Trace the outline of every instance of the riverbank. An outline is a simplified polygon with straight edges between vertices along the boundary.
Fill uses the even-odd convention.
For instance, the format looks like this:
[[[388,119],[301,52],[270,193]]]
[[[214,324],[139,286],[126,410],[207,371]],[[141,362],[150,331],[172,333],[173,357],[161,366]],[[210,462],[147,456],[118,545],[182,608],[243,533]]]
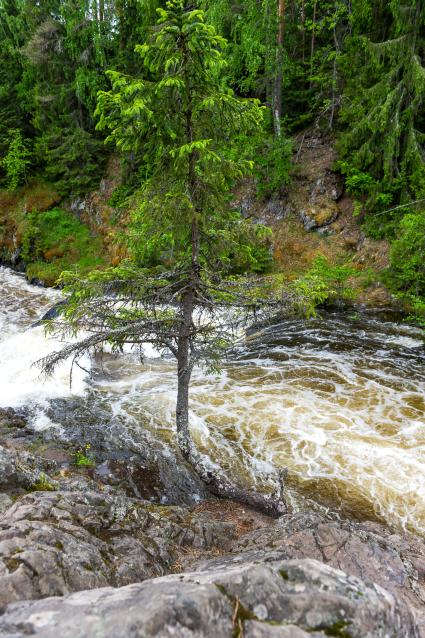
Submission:
[[[77,466],[75,458],[59,437],[40,433],[35,437],[23,414],[3,410],[0,415],[0,508],[0,636],[16,637],[29,634],[45,638],[55,635],[113,638],[132,636],[217,636],[227,638],[232,636],[271,637],[343,636],[353,638],[412,638],[425,636],[425,544],[411,533],[397,533],[376,522],[356,522],[342,518],[337,512],[318,508],[290,512],[275,521],[235,503],[211,499],[181,458],[172,463],[156,452],[156,466],[146,467],[146,459],[136,455],[123,460],[122,449],[109,449],[110,460],[94,466]],[[165,494],[169,505],[159,504]]]
[[[318,256],[323,256],[331,268],[349,266],[354,271],[348,282],[352,293],[352,304],[360,306],[403,309],[403,304],[390,293],[384,282],[389,263],[389,244],[385,241],[376,241],[365,236],[354,210],[354,201],[345,190],[342,178],[334,169],[336,155],[331,142],[313,134],[308,134],[294,140],[295,149],[291,183],[266,198],[258,195],[254,180],[244,181],[235,191],[236,205],[244,214],[270,226],[272,233],[269,249],[273,262],[270,271],[288,282],[309,272]],[[62,270],[76,270],[84,274],[92,269],[116,265],[127,255],[121,235],[125,230],[129,215],[122,192],[118,159],[111,155],[105,177],[97,190],[72,200],[62,199],[51,185],[37,181],[14,193],[0,192],[0,261],[26,273],[28,280],[37,284],[54,286]]]
[[[47,341],[41,329],[30,327],[60,293],[27,285],[22,277],[2,269],[0,358],[1,406],[15,405],[0,412],[0,635],[18,637],[28,633],[45,638],[54,635],[119,637],[180,636],[219,636],[281,636],[410,637],[425,636],[423,612],[425,600],[425,546],[422,538],[402,528],[419,529],[423,522],[423,465],[421,439],[423,412],[423,346],[414,329],[369,315],[330,313],[322,320],[286,322],[266,329],[238,349],[220,376],[208,377],[196,371],[191,396],[193,439],[211,467],[243,485],[269,490],[268,473],[276,466],[289,469],[285,490],[289,512],[275,521],[236,503],[215,500],[182,459],[175,444],[173,420],[175,371],[171,362],[150,358],[143,367],[128,353],[116,358],[105,356],[101,366],[92,361],[92,378],[77,370],[70,389],[68,368],[46,384],[30,364],[56,344]]]
[[[311,499],[341,510],[345,515],[380,520],[421,533],[425,530],[422,422],[425,411],[424,345],[421,330],[382,310],[377,315],[369,311],[335,308],[309,320],[288,319],[260,330],[235,347],[219,374],[210,375],[200,368],[194,370],[191,391],[191,426],[193,439],[213,472],[223,472],[223,477],[269,493],[275,488],[272,478],[276,467],[289,470],[288,489],[295,500]],[[71,363],[64,363],[49,380],[41,377],[34,363],[62,346],[44,334],[42,326],[31,327],[60,297],[59,291],[28,286],[24,278],[1,268],[0,407],[27,408],[30,412],[30,424],[35,432],[58,433],[74,452],[86,445],[103,453],[95,459],[98,465],[109,459],[108,449],[118,447],[138,453],[147,449],[176,454],[174,414],[176,385],[175,362],[148,349],[144,364],[128,349],[118,357],[107,354],[80,362],[83,367],[74,367],[70,386]]]

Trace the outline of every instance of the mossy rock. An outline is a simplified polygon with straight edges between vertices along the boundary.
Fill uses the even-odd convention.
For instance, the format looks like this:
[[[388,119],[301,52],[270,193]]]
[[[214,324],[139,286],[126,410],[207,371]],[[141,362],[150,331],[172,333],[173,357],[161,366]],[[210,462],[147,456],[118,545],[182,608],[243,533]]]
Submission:
[[[328,202],[325,204],[319,204],[307,207],[307,208],[301,211],[300,215],[306,230],[314,230],[328,226],[336,220],[339,214],[339,210],[337,204],[334,202]]]

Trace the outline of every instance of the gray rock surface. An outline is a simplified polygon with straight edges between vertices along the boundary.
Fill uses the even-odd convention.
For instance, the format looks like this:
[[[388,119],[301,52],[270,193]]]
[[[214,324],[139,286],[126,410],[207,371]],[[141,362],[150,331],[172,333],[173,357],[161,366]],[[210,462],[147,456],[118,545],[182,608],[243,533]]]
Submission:
[[[363,580],[376,583],[390,592],[414,608],[424,637],[425,635],[425,542],[411,533],[394,533],[386,527],[376,522],[357,522],[345,520],[332,520],[313,511],[282,516],[277,522],[263,529],[256,530],[244,536],[231,548],[235,552],[246,552],[248,557],[254,555],[258,557],[274,552],[281,557],[292,559],[313,558]]]
[[[177,505],[195,505],[210,495],[205,486],[178,452],[160,441],[153,438],[137,424],[121,423],[120,418],[111,412],[111,407],[107,403],[91,405],[89,400],[85,403],[72,399],[59,399],[51,402],[49,413],[51,420],[62,425],[63,432],[51,431],[45,435],[51,437],[53,441],[67,445],[74,451],[82,446],[82,442],[90,445],[98,466],[95,473],[95,478],[103,483],[122,488],[128,496],[147,499],[164,504]]]
[[[188,551],[195,553],[208,549],[226,550],[235,536],[235,528],[229,523],[218,523],[206,514],[188,511],[178,507],[160,507],[120,495],[90,491],[86,492],[35,492],[21,498],[5,512],[0,520],[0,610],[12,601],[62,595],[70,592],[110,585],[121,586],[170,572],[181,553]]]
[[[277,522],[232,502],[212,500],[193,506],[198,485],[186,465],[182,468],[161,453],[142,458],[136,451],[112,448],[113,428],[103,443],[96,444],[96,429],[92,447],[98,461],[96,468],[73,467],[72,443],[39,441],[20,435],[26,427],[23,417],[8,412],[0,416],[0,636],[110,637],[191,636],[222,636],[315,638],[333,635],[354,638],[425,638],[425,546],[422,540],[410,534],[395,533],[376,522],[354,522],[312,511],[283,515]],[[184,505],[159,505],[160,501],[181,500]],[[35,453],[25,451],[29,444]]]
[[[0,445],[0,492],[6,492],[10,494],[18,494],[28,490],[35,489],[39,486],[53,486],[54,481],[50,477],[48,473],[55,470],[55,465],[32,455],[26,452],[19,452]]]
[[[26,635],[42,638],[129,638],[187,638],[192,636],[202,638],[229,638],[245,633],[252,638],[267,636],[289,636],[301,638],[305,635],[322,636],[337,635],[352,638],[416,638],[417,633],[410,610],[395,599],[391,594],[372,584],[368,584],[314,560],[237,564],[228,564],[219,569],[213,566],[200,572],[168,576],[117,589],[107,588],[78,593],[63,597],[11,605],[0,618],[0,636],[9,638]]]

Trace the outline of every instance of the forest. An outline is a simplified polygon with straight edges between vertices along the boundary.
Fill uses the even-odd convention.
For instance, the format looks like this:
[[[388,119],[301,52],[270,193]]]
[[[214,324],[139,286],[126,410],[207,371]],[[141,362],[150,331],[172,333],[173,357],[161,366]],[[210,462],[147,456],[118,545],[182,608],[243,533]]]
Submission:
[[[0,625],[0,638],[211,638],[425,638],[425,0],[0,0]]]
[[[333,168],[344,177],[346,189],[354,199],[354,212],[366,235],[391,242],[391,263],[385,281],[394,293],[402,296],[420,317],[424,310],[425,190],[424,154],[425,134],[424,98],[425,92],[425,8],[420,0],[280,0],[208,1],[195,3],[220,37],[225,69],[221,77],[235,96],[257,100],[265,109],[261,124],[247,135],[234,132],[230,152],[244,158],[256,157],[254,172],[260,194],[266,197],[285,188],[291,179],[295,136],[314,127],[334,141],[339,156]],[[116,145],[102,122],[101,108],[102,98],[114,82],[114,74],[141,80],[152,78],[152,71],[145,66],[138,49],[145,42],[167,3],[150,0],[1,0],[0,23],[2,42],[0,72],[0,183],[4,190],[13,192],[36,179],[52,185],[61,198],[79,197],[99,187],[110,154],[118,152],[122,182],[112,197],[118,205],[139,188],[150,173],[152,159],[142,149],[149,142],[149,131],[136,131],[137,109],[127,115],[126,127],[134,132],[131,143]]]

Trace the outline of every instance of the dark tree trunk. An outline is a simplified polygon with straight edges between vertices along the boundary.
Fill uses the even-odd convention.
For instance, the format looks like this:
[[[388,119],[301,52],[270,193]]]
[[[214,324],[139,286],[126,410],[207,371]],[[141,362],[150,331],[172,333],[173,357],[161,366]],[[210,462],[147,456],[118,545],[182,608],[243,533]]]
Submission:
[[[176,422],[177,438],[180,451],[212,493],[218,497],[232,499],[263,512],[271,516],[277,517],[286,512],[286,504],[282,497],[283,485],[282,476],[279,475],[277,491],[274,495],[268,496],[240,488],[232,484],[225,479],[216,476],[205,468],[201,456],[197,451],[191,438],[189,427],[189,392],[191,375],[193,367],[192,346],[192,335],[194,331],[193,313],[195,309],[197,293],[201,282],[200,249],[200,235],[197,217],[201,212],[197,192],[196,168],[197,154],[194,150],[188,157],[188,190],[194,213],[191,224],[191,259],[180,302],[181,318],[177,347],[178,384],[176,410]],[[186,133],[187,143],[194,141],[193,116],[189,90],[189,97],[186,112]],[[284,0],[278,0],[283,5]],[[189,88],[191,83],[187,78]]]
[[[284,37],[285,15],[286,4],[284,0],[278,0],[278,8],[277,6],[278,16],[277,45],[276,54],[276,70],[274,82],[273,101],[273,118],[275,135],[280,137],[281,133],[282,101],[283,64],[283,47]]]
[[[176,410],[176,424],[178,443],[180,449],[184,457],[190,461],[192,454],[192,446],[189,428],[189,390],[191,374],[191,370],[189,358],[189,340],[182,334],[183,329],[179,338],[177,359],[178,375],[178,384]]]
[[[99,19],[100,23],[103,23],[104,21],[105,7],[104,0],[99,0]]]
[[[262,494],[251,490],[241,488],[230,482],[225,478],[216,475],[204,467],[199,457],[197,458],[195,452],[195,457],[191,460],[191,464],[194,468],[201,479],[206,485],[211,493],[218,497],[235,501],[252,508],[274,518],[278,518],[288,511],[286,502],[283,495],[284,489],[284,482],[287,472],[283,470],[276,473],[276,487],[274,492],[269,495]]]
[[[301,11],[301,21],[302,43],[302,61],[304,64],[305,60],[305,43],[306,39],[305,30],[305,0],[302,0]]]
[[[317,0],[315,0],[314,3],[313,8],[312,31],[311,35],[310,58],[310,76],[312,76],[313,72],[313,61],[315,50],[316,20],[317,4]],[[310,80],[310,87],[312,86],[312,82]]]

